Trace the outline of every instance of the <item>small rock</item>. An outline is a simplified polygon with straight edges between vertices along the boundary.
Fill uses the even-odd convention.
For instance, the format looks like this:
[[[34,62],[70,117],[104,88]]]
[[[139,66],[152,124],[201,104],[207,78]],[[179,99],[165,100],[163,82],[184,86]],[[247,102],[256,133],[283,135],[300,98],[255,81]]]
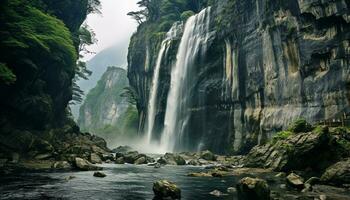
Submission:
[[[77,168],[77,169],[85,171],[100,170],[102,170],[102,167],[99,167],[92,164],[88,161],[84,159],[80,158],[76,157],[78,158],[75,158],[75,165]]]
[[[52,168],[57,169],[70,169],[73,167],[66,161],[57,161],[59,162],[55,162],[52,166]]]
[[[212,174],[201,172],[197,173],[190,173],[186,176],[195,177],[212,177]]]
[[[286,177],[286,173],[282,172],[279,173],[274,176],[278,178],[282,178]]]
[[[10,163],[14,163],[14,164],[19,162],[19,159],[20,157],[18,153],[12,153],[11,158],[12,156],[12,161],[11,159]]]
[[[162,157],[158,159],[157,162],[158,163],[164,165],[168,164],[167,163],[167,161]]]
[[[202,164],[197,160],[191,160],[186,164],[194,166],[198,166]]]
[[[236,187],[237,189],[237,195],[239,200],[270,200],[270,190],[269,186],[266,181],[261,179],[247,177],[240,180]]]
[[[67,181],[71,180],[77,177],[74,176],[69,176],[64,179]]]
[[[208,161],[216,161],[216,157],[213,153],[208,150],[206,151],[201,152],[200,157],[201,158]]]
[[[287,189],[286,184],[280,184],[280,189],[286,189],[286,187]]]
[[[102,160],[106,162],[109,161],[114,161],[115,159],[113,155],[114,154],[103,154],[101,157]]]
[[[52,157],[52,154],[48,153],[49,154],[42,154],[36,155],[34,159],[39,160],[44,160]]]
[[[311,186],[316,184],[320,182],[320,178],[316,177],[312,177],[308,179],[305,183],[306,184],[310,184]]]
[[[295,188],[302,189],[304,188],[304,182],[303,178],[298,175],[294,173],[292,173],[288,175],[286,179],[288,184],[293,187]]]
[[[228,189],[227,187],[227,192],[231,194],[234,193],[238,192],[236,191],[238,190],[234,187],[229,187]]]
[[[181,191],[177,186],[177,185],[169,181],[165,180],[158,180],[160,181],[156,181],[153,185],[153,191],[156,197],[156,198],[165,199],[171,199],[173,200],[182,198],[181,197]]]
[[[106,174],[105,174],[101,172],[94,172],[93,176],[96,177],[102,178],[106,177]]]
[[[321,200],[326,200],[327,198],[327,196],[325,195],[320,195],[319,198]]]
[[[138,158],[137,160],[135,160],[134,164],[139,165],[143,164],[147,164],[147,162],[146,157],[142,157]]]
[[[212,195],[218,197],[225,195],[225,194],[218,190],[215,190],[209,193]]]
[[[160,163],[156,163],[154,166],[154,168],[161,168],[161,164]]]
[[[129,146],[120,146],[112,150],[113,153],[126,153],[132,151],[132,148]]]
[[[117,158],[117,159],[115,163],[118,164],[125,164],[125,162],[124,157],[121,157]]]

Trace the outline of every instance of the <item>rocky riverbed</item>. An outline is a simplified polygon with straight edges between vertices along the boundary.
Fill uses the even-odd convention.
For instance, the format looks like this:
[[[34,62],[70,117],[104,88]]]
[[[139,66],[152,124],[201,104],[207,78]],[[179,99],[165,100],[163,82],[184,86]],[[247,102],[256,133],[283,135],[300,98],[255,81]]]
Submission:
[[[302,120],[296,122],[287,130],[276,134],[270,142],[264,145],[254,147],[246,156],[239,156],[217,155],[209,151],[173,153],[167,153],[163,155],[151,155],[138,152],[127,146],[122,146],[112,150],[105,147],[104,143],[88,134],[78,137],[82,142],[78,143],[71,141],[66,149],[58,148],[60,153],[56,156],[40,159],[36,157],[29,159],[15,157],[10,160],[2,159],[0,182],[9,184],[2,186],[1,199],[16,199],[20,193],[24,197],[32,195],[47,195],[55,199],[76,199],[85,198],[87,194],[96,199],[120,198],[125,199],[151,199],[154,195],[158,198],[169,197],[176,200],[180,196],[184,199],[212,198],[233,199],[320,199],[350,199],[350,155],[349,128],[331,128],[323,126],[313,127]],[[16,187],[30,189],[14,194]],[[52,188],[59,188],[67,193],[58,193]],[[97,186],[95,190],[90,191],[89,187]]]

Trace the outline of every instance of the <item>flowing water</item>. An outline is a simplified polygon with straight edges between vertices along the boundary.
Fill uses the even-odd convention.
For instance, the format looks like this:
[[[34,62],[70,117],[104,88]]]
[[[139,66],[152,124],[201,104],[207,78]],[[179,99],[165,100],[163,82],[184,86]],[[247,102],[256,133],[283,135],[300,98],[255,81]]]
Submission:
[[[147,118],[146,125],[147,129],[146,136],[146,143],[151,146],[152,140],[152,135],[155,121],[157,105],[157,98],[159,83],[159,78],[160,70],[163,58],[165,55],[173,39],[177,37],[182,27],[182,23],[175,23],[167,34],[161,45],[161,47],[157,57],[156,64],[153,74],[149,97],[148,106]]]
[[[203,10],[199,13],[189,18],[186,23],[177,54],[176,64],[173,68],[171,74],[171,84],[168,96],[166,110],[164,125],[164,129],[161,140],[161,145],[164,146],[167,151],[174,151],[177,144],[185,144],[184,136],[189,120],[190,115],[188,110],[190,105],[190,88],[193,87],[195,74],[192,73],[192,67],[200,54],[203,55],[206,50],[209,37],[210,7]]]
[[[197,172],[203,169],[199,167],[171,166],[166,166],[158,169],[148,166],[105,164],[103,172],[108,176],[104,178],[99,178],[93,177],[93,172],[77,172],[43,173],[27,173],[22,175],[10,176],[2,176],[0,179],[0,199],[68,199],[87,200],[91,199],[112,200],[144,200],[153,199],[154,195],[152,190],[153,182],[157,180],[164,179],[175,182],[181,189],[182,193],[182,199],[186,199],[190,200],[195,199],[233,199],[233,195],[229,195],[221,198],[217,198],[209,194],[212,190],[219,190],[225,192],[228,186],[233,186],[238,179],[230,177],[220,179],[212,178],[192,178],[185,175],[192,172]],[[65,180],[70,176],[75,176],[70,180]]]

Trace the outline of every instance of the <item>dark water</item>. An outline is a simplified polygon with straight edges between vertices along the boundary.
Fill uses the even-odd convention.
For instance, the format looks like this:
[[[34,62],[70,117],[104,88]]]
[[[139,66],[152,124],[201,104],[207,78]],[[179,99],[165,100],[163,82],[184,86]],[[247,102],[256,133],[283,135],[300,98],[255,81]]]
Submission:
[[[235,199],[234,195],[229,195],[218,198],[209,194],[212,190],[219,190],[226,193],[227,188],[236,184],[238,177],[212,178],[204,177],[202,178],[185,176],[189,173],[202,171],[204,169],[199,167],[179,166],[166,166],[158,169],[148,166],[120,165],[109,164],[105,164],[103,172],[108,176],[104,178],[97,178],[93,177],[93,172],[77,172],[43,173],[34,173],[11,176],[5,176],[0,178],[0,199],[78,199],[91,200],[89,199],[114,200],[122,199],[129,200],[134,200],[153,199],[153,193],[152,188],[154,180],[165,179],[175,182],[182,189],[182,199],[205,199],[209,200],[214,199]],[[65,180],[70,176],[75,176],[70,180]]]

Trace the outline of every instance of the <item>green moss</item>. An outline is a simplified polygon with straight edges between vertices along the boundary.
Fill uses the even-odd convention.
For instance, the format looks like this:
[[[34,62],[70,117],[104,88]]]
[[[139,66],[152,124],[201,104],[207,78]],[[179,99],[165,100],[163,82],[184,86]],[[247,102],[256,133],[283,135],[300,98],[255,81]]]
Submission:
[[[289,136],[293,135],[293,132],[289,131],[280,131],[282,132],[278,132],[274,137],[273,135],[271,142],[272,144],[276,144],[278,141],[287,139]]]
[[[182,21],[186,21],[187,19],[195,14],[193,11],[189,10],[190,11],[186,11],[181,14],[181,19]]]
[[[13,73],[4,63],[0,63],[0,83],[3,83],[7,85],[12,84],[16,81],[16,77]]]
[[[287,130],[291,132],[296,133],[308,132],[312,131],[313,128],[305,119],[301,118],[299,119],[298,119],[291,123],[291,124]]]

